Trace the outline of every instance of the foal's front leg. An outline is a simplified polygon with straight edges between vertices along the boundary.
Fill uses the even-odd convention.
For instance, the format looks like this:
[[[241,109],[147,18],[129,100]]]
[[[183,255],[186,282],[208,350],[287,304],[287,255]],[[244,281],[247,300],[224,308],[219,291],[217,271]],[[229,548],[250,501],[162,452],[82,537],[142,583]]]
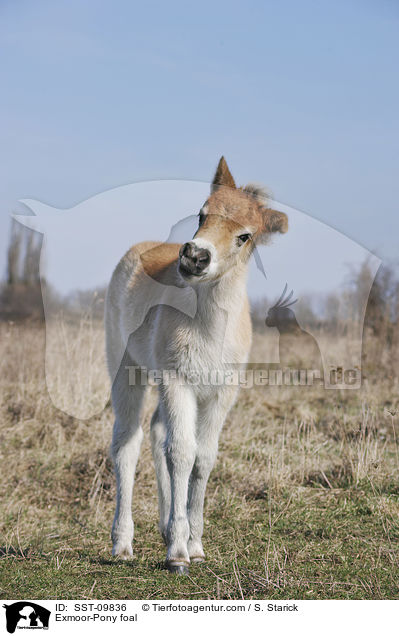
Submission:
[[[228,389],[220,393],[212,399],[199,405],[197,423],[197,445],[196,456],[189,484],[188,509],[190,532],[188,547],[189,556],[192,562],[200,562],[204,560],[205,556],[202,544],[203,524],[203,511],[206,488],[209,477],[217,456],[219,435],[228,412],[235,399],[236,391]]]
[[[182,573],[187,573],[190,560],[187,546],[190,530],[187,511],[188,485],[196,454],[196,440],[195,436],[196,414],[196,399],[190,386],[180,386],[177,382],[163,388],[163,403],[166,420],[167,435],[165,452],[171,487],[171,501],[170,514],[167,531],[167,566],[170,571]]]

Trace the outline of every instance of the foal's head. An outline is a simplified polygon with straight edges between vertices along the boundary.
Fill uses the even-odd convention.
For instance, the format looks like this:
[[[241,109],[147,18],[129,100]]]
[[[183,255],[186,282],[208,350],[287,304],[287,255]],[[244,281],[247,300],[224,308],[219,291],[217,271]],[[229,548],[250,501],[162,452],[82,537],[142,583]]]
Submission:
[[[285,214],[267,207],[267,197],[263,190],[252,185],[237,188],[223,156],[219,162],[211,188],[211,194],[199,212],[199,227],[192,240],[184,244],[180,250],[179,263],[179,272],[187,282],[192,283],[218,280],[227,272],[247,262],[256,244],[266,242],[272,233],[278,232],[283,233],[288,230],[288,220]]]

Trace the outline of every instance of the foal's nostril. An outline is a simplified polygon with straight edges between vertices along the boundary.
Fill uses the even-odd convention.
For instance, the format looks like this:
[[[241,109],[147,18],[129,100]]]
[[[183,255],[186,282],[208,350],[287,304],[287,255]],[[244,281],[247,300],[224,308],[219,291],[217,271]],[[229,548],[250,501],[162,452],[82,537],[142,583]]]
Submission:
[[[210,252],[206,249],[202,249],[198,251],[197,260],[200,265],[201,263],[201,267],[206,267],[210,262]]]
[[[189,271],[193,274],[197,274],[201,272],[209,265],[211,258],[209,250],[198,247],[194,242],[188,242],[181,247],[179,252],[181,263],[185,269]]]
[[[192,244],[189,242],[187,242],[181,247],[180,252],[180,257],[184,256],[190,258],[192,250]]]

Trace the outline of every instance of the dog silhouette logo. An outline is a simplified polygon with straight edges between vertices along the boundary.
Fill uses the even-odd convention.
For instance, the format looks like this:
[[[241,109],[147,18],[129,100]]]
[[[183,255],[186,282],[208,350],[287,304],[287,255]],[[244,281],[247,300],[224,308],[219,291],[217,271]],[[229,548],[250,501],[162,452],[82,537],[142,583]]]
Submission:
[[[16,629],[48,629],[49,621],[51,612],[47,609],[37,604],[30,601],[19,601],[12,604],[4,604],[3,606],[6,611],[6,626],[8,633],[14,633]]]
[[[122,255],[134,244],[146,242],[150,236],[158,243],[165,243],[165,254],[169,243],[186,245],[198,230],[199,212],[209,195],[210,183],[172,179],[129,184],[99,193],[69,208],[57,208],[33,199],[21,199],[19,213],[13,214],[15,221],[43,236],[43,249],[40,268],[46,334],[45,345],[45,377],[49,397],[58,409],[76,418],[87,419],[101,413],[108,403],[110,392],[102,330],[93,311],[93,306],[100,307],[90,290],[105,287]],[[248,288],[250,301],[270,293],[277,294],[288,280],[301,296],[300,306],[305,306],[303,295],[308,292],[316,299],[329,294],[341,295],[346,284],[348,267],[354,272],[366,261],[371,275],[361,288],[352,312],[351,332],[341,333],[343,347],[330,347],[328,339],[319,336],[303,313],[298,311],[296,325],[304,342],[304,328],[309,337],[318,336],[315,352],[322,355],[323,366],[314,363],[312,354],[304,363],[308,369],[322,367],[325,388],[359,389],[361,384],[363,322],[368,297],[380,260],[348,237],[300,211],[270,199],[272,208],[289,216],[290,230],[284,239],[273,244],[266,241],[257,243],[249,273]],[[163,277],[162,268],[155,274],[150,248],[140,253],[130,252],[133,260],[137,257],[137,275],[145,279],[148,293],[140,303],[132,303],[130,310],[131,332],[137,331],[146,322],[148,314],[161,303],[193,319],[197,311],[197,294],[188,284],[177,285]],[[264,329],[266,347],[253,348],[250,363],[274,366],[278,353],[277,333]],[[281,314],[295,317],[291,306],[271,308],[268,318],[273,322],[273,308],[277,317],[278,326],[285,329],[287,320],[279,318]],[[338,302],[336,311],[331,321],[334,326],[348,322],[348,304]],[[341,367],[345,371],[358,369],[354,383],[340,382],[335,370]],[[282,334],[281,343],[283,362],[285,345],[290,336]],[[113,356],[121,361],[125,350],[113,350]],[[68,312],[71,308],[74,319],[69,322]],[[247,229],[243,227],[241,235],[246,235]],[[120,368],[116,361],[113,369]]]

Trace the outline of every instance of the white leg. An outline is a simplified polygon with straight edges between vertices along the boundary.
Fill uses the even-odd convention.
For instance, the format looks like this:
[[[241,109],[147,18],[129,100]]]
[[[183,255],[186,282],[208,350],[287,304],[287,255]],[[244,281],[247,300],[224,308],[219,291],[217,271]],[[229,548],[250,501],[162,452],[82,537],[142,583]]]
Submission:
[[[112,529],[113,555],[128,558],[133,555],[132,545],[134,530],[134,526],[131,507],[135,472],[143,434],[139,419],[145,388],[138,384],[128,385],[128,371],[121,366],[112,388],[112,400],[116,418],[114,426],[111,451],[115,469],[117,490],[116,510]],[[137,373],[137,382],[139,378]]]
[[[159,530],[166,544],[167,542],[167,529],[170,512],[171,492],[170,480],[167,465],[165,452],[166,436],[166,427],[160,404],[152,416],[151,425],[151,441],[153,458],[155,466],[158,490],[159,520]]]
[[[163,406],[165,410],[167,432],[166,447],[166,458],[171,486],[171,499],[170,514],[167,532],[167,563],[170,570],[178,570],[187,567],[189,563],[189,556],[187,546],[189,535],[189,524],[187,516],[187,503],[189,478],[193,467],[196,453],[195,427],[196,421],[196,400],[190,386],[179,386],[176,381],[163,389]]]
[[[203,511],[206,488],[208,479],[217,457],[219,435],[227,414],[235,398],[236,390],[221,393],[218,397],[200,405],[198,411],[197,434],[197,452],[192,472],[190,478],[188,504],[188,511],[190,530],[188,549],[190,559],[195,562],[204,560],[205,556],[202,544],[203,524]]]

